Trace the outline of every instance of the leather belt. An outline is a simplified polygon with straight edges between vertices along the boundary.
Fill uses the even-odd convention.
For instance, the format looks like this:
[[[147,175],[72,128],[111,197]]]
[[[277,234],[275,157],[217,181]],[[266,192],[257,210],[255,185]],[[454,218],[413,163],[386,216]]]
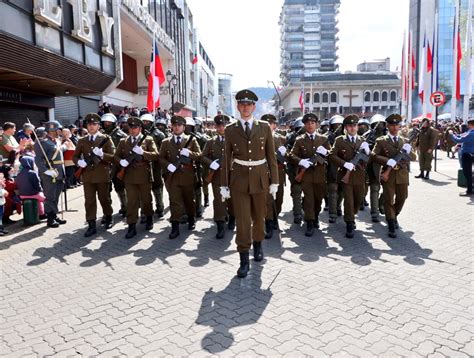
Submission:
[[[233,160],[235,163],[240,165],[249,167],[262,165],[266,163],[267,162],[266,158],[260,160],[250,161],[246,161],[234,158]]]
[[[58,160],[50,162],[55,165],[61,165],[65,163],[61,160]]]
[[[194,168],[193,164],[181,164],[181,167],[184,169],[193,170]]]

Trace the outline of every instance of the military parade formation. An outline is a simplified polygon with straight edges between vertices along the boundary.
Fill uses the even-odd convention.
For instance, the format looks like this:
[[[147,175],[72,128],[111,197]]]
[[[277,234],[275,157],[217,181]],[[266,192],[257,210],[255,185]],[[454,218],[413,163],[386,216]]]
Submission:
[[[213,218],[216,225],[216,239],[223,239],[227,231],[236,231],[235,239],[240,258],[237,277],[246,277],[250,267],[250,249],[256,262],[264,259],[263,239],[271,239],[275,230],[279,230],[278,218],[281,213],[285,189],[291,193],[294,225],[305,223],[304,235],[311,238],[320,227],[319,218],[321,211],[328,211],[330,224],[336,224],[341,215],[346,227],[345,238],[354,239],[357,212],[369,205],[372,222],[377,223],[384,214],[390,238],[397,238],[398,217],[408,196],[410,163],[417,159],[416,150],[419,154],[420,173],[416,178],[429,179],[434,150],[441,134],[431,126],[429,119],[423,119],[420,126],[402,127],[403,118],[397,113],[387,117],[377,114],[369,119],[352,114],[345,116],[337,115],[321,121],[315,113],[307,113],[290,123],[289,128],[280,128],[275,115],[265,114],[259,120],[253,116],[258,98],[251,90],[242,90],[235,95],[239,116],[238,120],[221,113],[215,117],[213,128],[204,130],[202,124],[191,118],[176,114],[170,118],[170,125],[148,112],[126,118],[126,128],[119,126],[116,116],[111,113],[90,113],[83,119],[87,134],[77,140],[72,158],[77,170],[74,175],[83,183],[86,222],[85,238],[97,234],[97,201],[102,209],[101,224],[106,231],[114,225],[111,192],[115,191],[120,202],[119,214],[126,219],[128,228],[124,238],[134,239],[141,223],[146,231],[153,230],[154,216],[162,218],[164,214],[163,187],[168,193],[171,228],[167,237],[175,240],[180,234],[180,224],[186,223],[189,231],[194,230],[204,207],[209,205],[209,189],[212,193]],[[44,134],[35,133],[38,138],[34,143],[35,159],[45,198],[44,209],[48,227],[54,228],[67,222],[58,216],[61,193],[65,185],[63,146],[57,137],[60,123],[54,120],[45,123]],[[450,128],[450,137],[456,138]]]

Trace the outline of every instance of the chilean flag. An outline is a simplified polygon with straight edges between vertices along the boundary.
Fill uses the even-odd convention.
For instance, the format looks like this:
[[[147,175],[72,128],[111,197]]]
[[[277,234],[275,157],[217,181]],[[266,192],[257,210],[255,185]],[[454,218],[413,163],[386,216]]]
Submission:
[[[299,100],[300,107],[303,112],[304,110],[304,91],[305,90],[301,89]]]
[[[165,77],[163,69],[161,62],[158,48],[155,41],[153,41],[153,45],[151,57],[150,69],[150,73],[148,79],[148,84],[147,107],[150,113],[154,112],[155,108],[160,106],[160,87],[165,81]]]
[[[198,61],[198,58],[197,53],[195,53],[193,58],[191,62],[194,66],[195,63],[196,65]]]
[[[461,77],[460,73],[462,56],[462,51],[461,38],[459,29],[459,25],[455,22],[456,25],[455,30],[454,45],[456,48],[454,52],[456,53],[455,63],[456,65],[456,74],[455,72],[456,79],[456,83],[455,94],[456,100],[460,100],[461,98]]]

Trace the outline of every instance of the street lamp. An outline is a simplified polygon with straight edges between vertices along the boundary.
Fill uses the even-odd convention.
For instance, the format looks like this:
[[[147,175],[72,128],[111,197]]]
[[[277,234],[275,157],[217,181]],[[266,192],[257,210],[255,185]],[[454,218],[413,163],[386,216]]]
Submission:
[[[206,96],[204,96],[202,100],[202,103],[204,107],[205,111],[205,118],[207,118],[208,102],[208,97]]]
[[[174,74],[169,70],[166,73],[166,77],[168,84],[168,89],[171,96],[171,111],[172,111],[174,104],[174,98],[177,84],[178,80],[177,76]]]
[[[278,91],[276,86],[273,80],[267,80],[267,85],[271,83],[273,86],[278,98],[277,109],[278,114],[280,114],[280,108],[282,104],[282,102],[279,91]]]

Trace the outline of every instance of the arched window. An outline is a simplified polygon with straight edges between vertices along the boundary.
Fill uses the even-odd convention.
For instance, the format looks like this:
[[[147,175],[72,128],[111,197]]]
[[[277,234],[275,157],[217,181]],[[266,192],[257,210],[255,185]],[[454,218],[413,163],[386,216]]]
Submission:
[[[396,91],[391,91],[390,96],[390,101],[395,102],[396,100],[397,95]]]
[[[309,103],[310,101],[310,93],[306,93],[305,96],[305,103]]]
[[[331,92],[331,98],[330,96],[331,100],[331,103],[337,103],[337,95],[334,91],[332,94]]]
[[[323,103],[328,103],[329,98],[328,93],[323,93],[322,100]]]
[[[364,97],[364,101],[366,102],[370,102],[371,100],[371,94],[368,90],[366,93],[365,91]]]
[[[318,93],[314,93],[313,100],[314,103],[320,103],[320,94]]]
[[[383,91],[382,94],[382,101],[384,102],[388,101],[388,93],[387,91]]]
[[[380,98],[380,96],[379,91],[378,93],[377,91],[373,93],[373,101],[375,102],[379,102]]]

